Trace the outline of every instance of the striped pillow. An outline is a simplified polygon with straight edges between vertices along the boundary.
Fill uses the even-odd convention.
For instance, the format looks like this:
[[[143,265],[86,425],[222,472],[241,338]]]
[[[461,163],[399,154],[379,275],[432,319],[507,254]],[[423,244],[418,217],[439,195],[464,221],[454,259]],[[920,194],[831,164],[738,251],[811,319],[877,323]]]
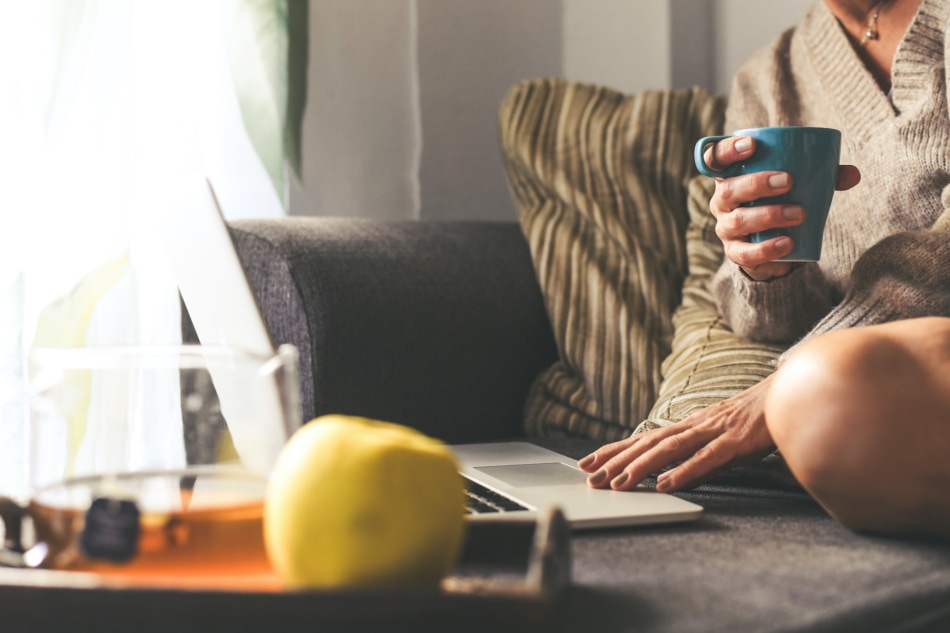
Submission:
[[[690,414],[749,388],[771,374],[782,347],[740,340],[723,323],[708,285],[723,259],[723,247],[715,232],[715,218],[707,211],[715,182],[694,173],[690,159],[695,138],[719,132],[725,100],[696,89],[625,96],[611,90],[554,79],[525,82],[512,90],[501,107],[500,130],[507,173],[560,350],[560,360],[538,377],[529,394],[525,410],[526,431],[532,435],[567,435],[610,441],[679,421]],[[761,462],[730,470],[729,475],[751,476],[798,487],[780,455],[774,453]]]
[[[500,134],[505,166],[522,227],[528,241],[561,357],[534,382],[525,407],[526,431],[531,435],[570,435],[609,441],[629,435],[650,412],[660,391],[661,363],[670,353],[673,339],[673,313],[679,304],[687,267],[688,183],[696,173],[690,157],[695,139],[721,130],[725,101],[700,89],[644,92],[630,97],[609,89],[555,79],[522,82],[507,95],[500,112]],[[684,404],[678,399],[676,405],[655,414],[674,415]]]
[[[671,353],[664,361],[662,367],[663,380],[657,400],[645,421],[636,429],[639,433],[683,419],[692,413],[736,394],[766,378],[774,369],[775,360],[785,350],[781,346],[750,342],[737,337],[727,328],[718,312],[709,284],[723,260],[723,245],[715,233],[715,218],[708,210],[708,203],[714,189],[714,180],[697,175],[690,184],[688,206],[690,221],[686,234],[689,265],[689,274],[684,284],[682,303],[673,316],[674,336]]]
[[[709,200],[714,190],[714,181],[698,175],[690,182],[688,205],[690,219],[686,234],[689,271],[682,290],[682,302],[673,315],[674,334],[671,353],[663,362],[659,395],[646,420],[638,425],[634,433],[644,432],[674,423],[706,407],[735,395],[761,381],[774,371],[775,361],[784,350],[781,346],[750,342],[737,337],[723,323],[709,285],[724,257],[723,245],[715,233],[715,219],[708,210]],[[795,489],[800,487],[777,450],[761,461],[732,468],[722,475],[729,477],[748,477]]]

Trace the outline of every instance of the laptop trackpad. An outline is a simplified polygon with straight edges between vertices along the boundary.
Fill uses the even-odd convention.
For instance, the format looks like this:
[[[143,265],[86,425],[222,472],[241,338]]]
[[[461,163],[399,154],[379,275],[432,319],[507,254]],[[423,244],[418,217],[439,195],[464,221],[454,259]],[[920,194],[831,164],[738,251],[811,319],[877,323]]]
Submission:
[[[580,470],[559,462],[524,464],[475,467],[476,470],[504,482],[513,487],[525,487],[559,485],[586,483],[587,475]]]

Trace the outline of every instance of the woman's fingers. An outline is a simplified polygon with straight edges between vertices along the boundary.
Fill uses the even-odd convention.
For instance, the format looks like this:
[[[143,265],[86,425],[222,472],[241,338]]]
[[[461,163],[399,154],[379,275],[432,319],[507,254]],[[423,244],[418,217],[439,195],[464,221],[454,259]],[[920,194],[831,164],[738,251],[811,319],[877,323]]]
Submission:
[[[761,242],[753,242],[748,239],[750,234],[781,227],[789,227],[799,225],[804,220],[805,212],[799,205],[769,205],[760,207],[738,207],[728,212],[719,214],[715,232],[723,243],[726,256],[732,261],[741,267],[754,279],[763,280],[786,274],[791,270],[789,264],[775,261],[791,252],[794,245],[793,240],[785,235]]]
[[[860,170],[856,166],[850,165],[839,165],[836,186],[836,190],[840,191],[844,191],[854,187],[860,182],[861,178]]]
[[[706,148],[704,152],[704,159],[709,168],[716,171],[724,170],[734,163],[747,158],[755,152],[755,140],[747,136],[741,136],[724,139]]]
[[[787,263],[776,261],[790,253],[794,245],[791,239],[784,236],[757,243],[751,242],[748,235],[772,229],[795,226],[804,221],[805,212],[799,205],[779,204],[749,207],[741,205],[760,199],[782,195],[791,189],[793,179],[785,172],[760,172],[732,178],[717,180],[716,191],[710,203],[710,210],[717,219],[716,232],[724,246],[726,256],[744,270],[753,279],[762,281],[788,274],[791,268]]]
[[[792,251],[794,244],[790,238],[784,236],[761,242],[751,242],[749,235],[773,229],[796,226],[804,222],[805,210],[797,205],[780,205],[744,206],[761,199],[783,195],[792,188],[791,176],[783,172],[760,172],[734,177],[717,179],[715,192],[710,202],[710,210],[716,218],[716,233],[723,243],[726,257],[740,267],[751,278],[760,282],[786,275],[791,271],[791,265],[780,260]],[[746,137],[723,140],[709,148],[705,154],[707,163],[719,165],[724,169],[744,156],[740,149],[754,151],[754,140]],[[854,165],[843,165],[838,168],[836,189],[844,191],[860,183],[861,173]]]
[[[710,208],[717,217],[721,214],[730,212],[740,207],[744,204],[763,198],[780,195],[788,192],[792,185],[792,179],[786,172],[759,172],[730,178],[716,179],[716,190],[710,204]]]
[[[719,437],[693,454],[693,456],[678,466],[660,474],[657,479],[657,491],[664,492],[691,487],[700,483],[712,474],[721,469],[737,457],[738,448],[728,437]]]
[[[740,207],[719,215],[716,227],[717,236],[724,242],[744,238],[750,234],[775,228],[788,227],[799,225],[804,221],[805,211],[798,205],[787,205],[778,204],[754,207]]]
[[[791,265],[786,262],[776,261],[789,254],[795,245],[791,239],[783,236],[757,243],[751,242],[748,236],[762,231],[799,225],[804,221],[806,211],[797,205],[771,205],[752,207],[737,206],[752,200],[784,193],[792,184],[786,174],[764,172],[743,177],[719,180],[710,208],[717,219],[716,232],[723,244],[727,258],[739,266],[754,280],[763,281],[786,275],[791,271]],[[843,164],[839,168],[836,186],[838,190],[850,189],[860,182],[861,174],[857,167]]]
[[[635,435],[628,438],[602,446],[590,454],[578,461],[578,467],[585,472],[590,473],[594,473],[616,455],[637,442],[644,435]]]
[[[587,481],[591,487],[624,490],[634,488],[647,476],[671,464],[687,459],[716,437],[717,431],[711,428],[698,429],[693,426],[698,418],[694,416],[675,424],[635,436],[603,447],[578,463],[584,470],[591,473]]]
[[[788,173],[767,171],[728,178],[718,179],[715,193],[709,205],[714,214],[727,213],[744,204],[763,198],[776,196],[789,192],[793,181]],[[841,165],[837,171],[836,190],[845,191],[859,184],[861,180],[861,171],[854,165]]]
[[[756,265],[741,266],[744,272],[752,279],[758,281],[764,281],[788,275],[792,268],[792,263],[781,261],[769,261]],[[775,253],[782,253],[778,256],[785,256],[791,249],[791,240],[788,238],[776,238],[786,240],[786,245],[780,249],[776,249]]]
[[[756,280],[764,280],[787,274],[791,268],[790,263],[776,260],[788,254],[794,246],[793,240],[786,236],[780,236],[764,242],[755,243],[737,239],[724,241],[724,246],[727,257],[739,266],[752,278]]]
[[[660,440],[646,452],[641,452],[634,460],[624,463],[625,454],[617,456],[619,470],[609,482],[609,486],[615,490],[629,490],[639,485],[644,478],[672,464],[686,460],[700,451],[716,438],[715,432],[707,428],[702,429],[694,427],[678,428],[679,424],[667,427],[676,431]],[[604,469],[611,472],[613,464],[608,464]]]
[[[724,467],[761,457],[775,446],[765,422],[764,401],[772,380],[771,376],[733,397],[701,410],[675,424],[626,439],[603,447],[580,462],[585,471],[592,473],[587,481],[593,488],[633,489],[647,476],[672,464],[683,463],[657,478],[661,491],[676,490],[699,483]]]
[[[672,425],[630,437],[604,446],[578,462],[578,466],[584,471],[589,473],[588,482],[593,488],[608,488],[612,480],[622,472],[627,465],[633,462],[642,454],[650,450],[666,437],[677,432],[676,425]]]

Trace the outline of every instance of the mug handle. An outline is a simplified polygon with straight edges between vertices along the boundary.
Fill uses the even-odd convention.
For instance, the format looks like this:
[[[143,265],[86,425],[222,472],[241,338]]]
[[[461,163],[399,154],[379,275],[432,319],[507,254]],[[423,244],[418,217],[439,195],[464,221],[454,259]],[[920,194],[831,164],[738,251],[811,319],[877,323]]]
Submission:
[[[27,513],[25,508],[8,497],[0,497],[0,518],[4,526],[4,539],[0,553],[0,567],[27,567],[24,557],[24,549],[22,543],[22,522]]]
[[[716,136],[709,136],[701,138],[696,144],[694,148],[694,161],[699,172],[706,176],[713,178],[729,178],[739,175],[740,164],[736,163],[723,170],[713,170],[706,164],[704,154],[706,147],[731,137],[728,135],[720,135]]]

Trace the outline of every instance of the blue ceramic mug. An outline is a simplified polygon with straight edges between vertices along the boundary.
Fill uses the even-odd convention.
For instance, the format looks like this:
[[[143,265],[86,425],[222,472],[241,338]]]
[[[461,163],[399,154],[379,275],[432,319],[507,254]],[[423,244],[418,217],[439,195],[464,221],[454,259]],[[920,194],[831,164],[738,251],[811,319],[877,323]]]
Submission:
[[[725,178],[765,171],[779,171],[789,173],[793,182],[791,190],[784,195],[759,199],[742,205],[747,207],[777,204],[797,204],[805,210],[805,221],[798,226],[772,229],[749,235],[755,244],[783,235],[791,237],[794,243],[793,250],[781,261],[819,261],[824,229],[835,188],[839,163],[841,132],[835,129],[815,127],[791,127],[768,127],[737,130],[731,136],[750,136],[756,140],[756,150],[751,157],[718,171],[707,166],[704,157],[705,148],[730,136],[711,136],[700,139],[695,145],[694,158],[697,167],[702,174],[715,178]]]

